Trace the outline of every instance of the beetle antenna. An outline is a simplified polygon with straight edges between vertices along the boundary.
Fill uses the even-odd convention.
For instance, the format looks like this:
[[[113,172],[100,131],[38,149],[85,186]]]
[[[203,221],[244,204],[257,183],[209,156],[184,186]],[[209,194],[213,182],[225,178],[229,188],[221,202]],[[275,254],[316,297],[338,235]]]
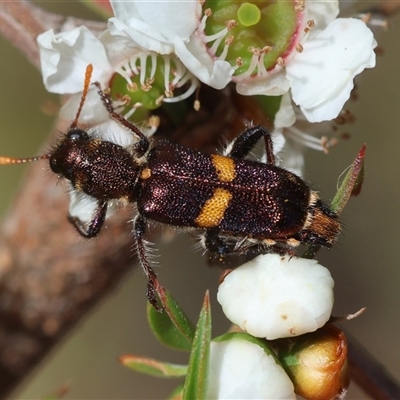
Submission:
[[[90,83],[93,71],[93,65],[89,63],[86,68],[85,76],[84,85],[80,102],[78,110],[74,120],[72,122],[69,129],[73,129],[77,127],[78,121],[80,115],[89,90]]]
[[[76,128],[78,121],[80,115],[89,90],[90,82],[92,76],[93,70],[93,65],[89,64],[86,68],[85,76],[84,85],[80,102],[78,110],[76,115],[70,126],[70,130]],[[49,159],[53,155],[50,153],[39,156],[23,158],[17,158],[4,156],[0,156],[0,165],[21,164],[33,162],[45,159]]]
[[[22,164],[26,163],[33,162],[45,159],[49,159],[50,158],[52,154],[49,154],[51,153],[40,156],[31,157],[25,158],[17,158],[4,156],[0,156],[0,165],[18,164]]]

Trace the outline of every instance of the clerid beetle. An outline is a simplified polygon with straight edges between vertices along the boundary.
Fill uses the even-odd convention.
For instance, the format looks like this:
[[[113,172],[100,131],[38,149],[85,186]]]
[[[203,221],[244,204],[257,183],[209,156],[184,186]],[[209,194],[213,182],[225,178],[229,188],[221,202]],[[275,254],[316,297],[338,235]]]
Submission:
[[[94,133],[78,128],[78,119],[90,85],[91,69],[90,65],[87,70],[83,94],[77,115],[66,134],[52,153],[37,158],[27,159],[2,158],[0,163],[13,163],[48,158],[52,172],[71,181],[73,201],[84,199],[94,205],[87,218],[75,215],[70,211],[69,220],[81,235],[87,238],[95,237],[101,231],[109,206],[117,201],[127,204],[136,202],[137,214],[133,221],[133,229],[139,261],[148,278],[147,296],[152,304],[156,304],[154,277],[146,249],[145,233],[148,220],[201,232],[201,244],[213,255],[219,258],[231,253],[243,253],[255,248],[262,252],[274,250],[288,252],[301,243],[331,247],[340,231],[337,215],[328,208],[300,177],[275,165],[271,136],[267,130],[260,126],[252,126],[243,131],[227,148],[223,154],[208,154],[163,140],[156,144],[134,125],[114,110],[109,94],[96,81],[99,95],[111,119],[128,132],[132,140],[128,144],[119,140],[117,136],[109,135],[104,139],[99,132]],[[261,137],[265,140],[266,163],[248,160],[246,157]]]

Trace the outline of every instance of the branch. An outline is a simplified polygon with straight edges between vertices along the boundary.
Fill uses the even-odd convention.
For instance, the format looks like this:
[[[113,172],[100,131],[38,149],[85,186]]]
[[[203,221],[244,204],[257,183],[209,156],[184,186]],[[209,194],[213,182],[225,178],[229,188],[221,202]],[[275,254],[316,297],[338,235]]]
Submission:
[[[67,194],[68,186],[61,183],[56,186],[56,177],[49,179],[51,173],[43,171],[43,162],[37,162],[30,168],[20,191],[5,219],[0,240],[0,398],[4,398],[68,330],[107,292],[115,285],[132,264],[132,241],[127,221],[131,216],[132,210],[122,210],[108,221],[99,238],[87,241],[82,239],[71,226],[66,219],[69,198]]]
[[[348,355],[351,377],[354,382],[372,399],[383,400],[400,399],[400,387],[398,383],[389,373],[383,365],[381,364],[374,358],[351,336],[346,332],[348,343]]]
[[[31,167],[20,192],[4,222],[3,232],[0,236],[0,398],[4,398],[90,308],[116,284],[132,263],[131,240],[129,226],[126,222],[131,216],[131,209],[122,210],[109,221],[99,238],[83,242],[67,221],[68,198],[66,186],[58,185],[43,172],[43,164],[39,162]],[[39,52],[36,41],[37,35],[52,28],[56,33],[70,30],[84,24],[96,35],[100,34],[106,26],[102,23],[61,16],[43,10],[25,0],[0,2],[0,33],[19,49],[34,66],[40,68]],[[228,97],[212,91],[203,103],[202,112],[188,118],[197,121],[182,126],[168,137],[173,141],[188,146],[211,151],[216,148],[221,137],[229,138],[243,126],[243,120],[226,122],[220,115],[233,115],[242,116],[250,112],[249,120],[255,120],[259,123],[268,124],[263,113],[255,115],[258,109],[250,98],[236,97],[236,104],[226,104]],[[362,388],[376,398],[397,398],[400,392],[398,387],[374,359],[361,357],[350,349],[350,363],[353,368],[353,377]],[[386,12],[394,13],[397,7]],[[63,131],[59,124],[56,131]],[[207,104],[212,111],[206,112]],[[226,106],[222,113],[220,106]],[[208,139],[204,132],[211,134]]]
[[[71,17],[65,17],[45,11],[33,4],[25,0],[21,0],[17,2],[8,1],[6,2],[0,2],[0,33],[11,43],[16,47],[25,55],[29,62],[39,69],[40,67],[39,50],[36,41],[38,35],[52,28],[55,33],[71,30],[80,25],[85,25],[96,35],[100,34],[106,27],[106,24],[102,22],[89,21]]]

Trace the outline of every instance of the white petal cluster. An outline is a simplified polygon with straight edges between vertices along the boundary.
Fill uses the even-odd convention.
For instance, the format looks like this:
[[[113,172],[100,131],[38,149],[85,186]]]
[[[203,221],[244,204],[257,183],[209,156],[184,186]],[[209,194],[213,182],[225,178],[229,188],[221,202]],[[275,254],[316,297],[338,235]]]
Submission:
[[[127,2],[111,1],[115,17],[109,20],[109,28],[111,35],[116,36],[122,35],[140,44],[143,48],[163,54],[175,53],[189,71],[204,83],[218,89],[224,88],[231,80],[234,69],[228,62],[210,57],[206,45],[201,39],[198,29],[201,18],[201,4],[196,0],[181,2],[160,2],[140,0],[133,2]]]
[[[53,30],[49,30],[38,36],[37,40],[39,47],[41,59],[41,67],[44,85],[49,92],[61,94],[73,94],[61,110],[61,117],[67,120],[74,120],[80,100],[86,68],[89,64],[93,65],[92,82],[96,81],[105,87],[113,73],[113,68],[108,57],[105,43],[94,35],[87,27],[82,26],[69,31],[58,34],[54,34]],[[108,120],[108,115],[95,89],[91,87],[86,100],[79,121],[84,124],[100,124]]]
[[[168,38],[161,37],[154,26],[130,17],[129,10],[133,9],[136,13],[140,11],[146,17],[146,10],[141,9],[139,2],[125,2],[118,5],[119,14],[125,17],[127,22],[134,23],[136,29],[132,30],[119,19],[111,18],[108,24],[109,28],[97,37],[83,25],[70,31],[55,34],[53,30],[49,30],[38,36],[37,40],[40,52],[42,74],[45,87],[49,92],[61,94],[73,94],[61,111],[61,117],[71,121],[75,116],[81,96],[86,67],[91,63],[93,66],[92,82],[98,82],[104,87],[109,87],[110,81],[114,74],[118,73],[126,79],[128,85],[132,84],[131,75],[140,75],[141,85],[145,85],[147,77],[152,79],[157,69],[157,58],[159,54],[164,55],[164,73],[165,95],[162,101],[171,102],[182,100],[191,95],[198,86],[198,81],[183,65],[174,52],[172,47],[165,42]],[[91,87],[79,121],[84,124],[100,124],[108,120],[108,116],[95,89]],[[173,97],[170,92],[184,85],[189,81],[191,85],[181,96]],[[171,82],[169,74],[172,62],[176,67],[175,76]],[[151,63],[151,77],[145,76],[146,66]],[[159,11],[170,4],[162,2],[155,7]],[[174,24],[181,27],[176,32],[184,36],[185,29],[179,24]],[[166,27],[163,21],[160,26]],[[187,3],[193,7],[192,1]],[[143,31],[136,31],[141,27]]]
[[[239,337],[217,342],[211,342],[209,384],[207,398],[212,399],[295,399],[294,388],[292,383],[288,376],[281,366],[277,364],[273,356],[266,353],[261,347],[256,344]]]
[[[303,49],[299,53],[295,49],[286,56],[284,68],[276,67],[263,78],[251,81],[238,82],[237,87],[238,92],[245,95],[277,95],[286,93],[290,90],[293,100],[301,109],[308,121],[313,122],[319,122],[336,118],[349,98],[355,76],[367,68],[375,67],[375,56],[374,49],[377,44],[370,29],[362,21],[350,18],[342,19],[336,19],[339,10],[337,1],[321,1],[315,2],[306,0],[304,20],[312,20],[315,24],[300,42]]]
[[[264,69],[261,75],[254,77],[249,73],[234,76],[235,67],[225,61],[225,56],[215,56],[208,46],[212,39],[203,32],[207,22],[200,3],[196,0],[163,2],[139,0],[129,2],[111,1],[115,17],[109,19],[107,29],[98,39],[84,27],[56,35],[51,30],[38,37],[44,83],[49,91],[59,93],[76,93],[80,91],[82,78],[86,65],[90,63],[94,65],[94,80],[106,84],[115,71],[121,72],[131,58],[140,59],[152,53],[177,57],[185,68],[204,83],[220,90],[233,80],[236,84],[238,92],[245,95],[280,95],[290,92],[294,101],[310,122],[334,119],[339,114],[352,89],[354,77],[365,69],[375,66],[375,55],[373,50],[376,44],[371,31],[362,21],[354,19],[336,19],[339,9],[337,0],[305,1],[298,35],[284,58],[284,66],[278,64],[268,71]],[[308,21],[314,21],[311,29],[306,28]],[[302,51],[297,50],[295,44],[301,44]],[[192,93],[195,89],[195,83],[188,92]]]
[[[376,46],[376,42],[371,31],[362,21],[349,18],[345,19],[341,18],[333,21],[321,32],[312,39],[305,41],[303,52],[296,55],[292,62],[287,64],[286,71],[287,77],[290,81],[292,96],[295,103],[300,106],[301,110],[310,122],[319,122],[325,120],[330,120],[337,117],[344,104],[349,98],[354,85],[353,81],[356,75],[360,73],[366,68],[371,68],[375,66],[375,54],[373,50]]]
[[[300,53],[293,48],[285,57],[285,67],[276,66],[260,79],[244,79],[233,76],[234,68],[221,57],[213,56],[206,44],[208,38],[203,34],[204,24],[200,18],[201,9],[198,2],[194,0],[186,2],[164,2],[140,1],[131,3],[112,1],[116,17],[110,20],[114,28],[109,30],[116,34],[116,30],[123,32],[146,48],[162,53],[174,52],[194,75],[203,82],[217,89],[223,88],[232,80],[236,82],[238,92],[245,95],[281,95],[291,90],[293,99],[310,122],[334,119],[340,112],[352,89],[354,77],[366,68],[375,67],[375,55],[373,50],[376,44],[371,31],[362,21],[354,19],[336,19],[339,11],[338,1],[325,0],[316,2],[306,0],[303,21],[303,28],[307,21],[313,20],[314,25],[307,34],[299,35],[299,41],[304,49]],[[181,15],[185,17],[179,21]]]
[[[229,273],[219,287],[218,300],[222,307],[225,314],[230,321],[253,336],[272,340],[279,338],[297,336],[308,332],[312,332],[324,325],[330,317],[333,305],[333,290],[334,282],[328,270],[313,260],[305,259],[274,254],[268,254],[260,256]]]

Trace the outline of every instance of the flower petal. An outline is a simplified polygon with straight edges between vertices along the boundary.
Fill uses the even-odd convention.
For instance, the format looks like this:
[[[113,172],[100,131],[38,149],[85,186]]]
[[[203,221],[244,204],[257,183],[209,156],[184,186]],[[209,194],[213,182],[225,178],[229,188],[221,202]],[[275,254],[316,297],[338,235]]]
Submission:
[[[116,34],[112,36],[109,30],[105,30],[100,36],[99,38],[103,44],[106,50],[107,56],[110,63],[113,67],[119,66],[127,62],[133,57],[137,57],[141,53],[149,53],[149,51],[145,50],[141,47],[129,37],[123,34]]]
[[[201,4],[197,1],[160,1],[137,0],[132,2],[111,1],[115,16],[122,21],[128,26],[134,29],[138,29],[142,34],[150,36],[154,35],[163,38],[167,41],[171,42],[176,35],[186,42],[197,27],[199,21],[201,10]],[[138,22],[140,26],[137,26]]]
[[[284,128],[292,126],[295,123],[296,119],[291,100],[291,98],[288,93],[287,93],[282,96],[280,107],[278,111],[275,116],[274,123],[274,128],[278,129],[280,128]]]
[[[131,146],[139,140],[139,138],[133,134],[130,130],[113,120],[107,119],[109,120],[88,130],[91,137],[111,142],[123,147],[127,147]],[[146,132],[146,129],[141,128],[142,132]]]
[[[98,200],[90,196],[83,192],[79,192],[72,187],[71,186],[70,197],[69,214],[71,217],[78,218],[81,222],[85,224],[89,223],[92,219],[98,206]]]
[[[320,265],[314,260],[287,257],[282,257],[276,254],[267,254],[258,257],[236,269],[227,275],[219,288],[218,299],[227,318],[242,329],[255,337],[264,337],[271,340],[279,338],[295,336],[314,331],[325,324],[330,317],[333,304],[333,280],[328,270]]]
[[[200,3],[196,1],[174,2],[158,2],[143,0],[132,2],[125,2],[111,1],[116,18],[110,18],[108,26],[112,36],[124,35],[135,42],[144,49],[156,52],[160,54],[171,54],[174,50],[172,44],[176,38],[187,42],[198,25],[201,12],[201,7]]]
[[[175,52],[187,69],[202,82],[216,89],[223,89],[231,80],[234,70],[227,61],[219,60],[214,60],[207,52],[204,44],[194,35],[189,43],[183,42],[180,38],[176,37],[174,42],[175,48]]]
[[[272,96],[281,95],[287,92],[290,87],[290,83],[281,67],[277,66],[272,71],[268,71],[268,75],[263,79],[258,79],[250,80],[243,82],[238,82],[236,88],[237,88],[237,92],[243,95],[267,95]]]
[[[79,118],[79,124],[88,125],[96,125],[108,120],[109,120],[109,114],[102,103],[99,95],[96,89],[92,88],[88,93]],[[72,121],[76,116],[82,95],[82,93],[80,92],[70,96],[67,102],[62,107],[60,111],[60,117],[67,121]],[[81,81],[81,90],[83,86],[83,78]]]
[[[333,22],[339,13],[339,2],[336,0],[322,0],[318,1],[306,1],[306,16],[303,21],[313,20],[315,25],[310,32],[310,37],[311,37],[327,27],[331,22]]]
[[[81,191],[77,191],[71,184],[70,197],[69,216],[79,219],[83,224],[87,226],[93,219],[98,207],[99,200]],[[108,205],[106,218],[112,216],[116,211],[118,207],[116,202],[109,202]]]
[[[211,342],[210,357],[210,363],[209,386],[207,398],[218,399],[295,399],[293,385],[289,378],[281,366],[277,364],[273,357],[269,355],[258,345],[245,340],[235,339],[231,339],[220,342]]]
[[[49,92],[64,94],[69,93],[76,93],[82,90],[86,67],[89,63],[93,65],[93,73],[92,80],[95,81],[103,82],[106,77],[111,75],[111,68],[103,44],[84,26],[55,35],[52,29],[38,36],[37,40],[40,50],[41,66],[44,84],[46,88]]]
[[[287,76],[291,83],[293,100],[298,104],[305,115],[310,122],[317,122],[336,118],[348,99],[353,86],[353,78],[366,68],[375,67],[375,54],[373,50],[376,44],[372,33],[362,21],[355,19],[347,19],[338,19],[333,22],[323,31],[312,39],[305,42],[303,52],[298,54],[286,67]]]
[[[173,46],[169,43],[167,43],[165,37],[158,32],[152,30],[150,26],[145,22],[131,18],[128,24],[135,25],[134,29],[117,18],[110,18],[108,21],[108,29],[111,36],[116,37],[128,38],[127,43],[132,42],[136,45],[144,49],[162,54],[169,54],[173,52]]]

